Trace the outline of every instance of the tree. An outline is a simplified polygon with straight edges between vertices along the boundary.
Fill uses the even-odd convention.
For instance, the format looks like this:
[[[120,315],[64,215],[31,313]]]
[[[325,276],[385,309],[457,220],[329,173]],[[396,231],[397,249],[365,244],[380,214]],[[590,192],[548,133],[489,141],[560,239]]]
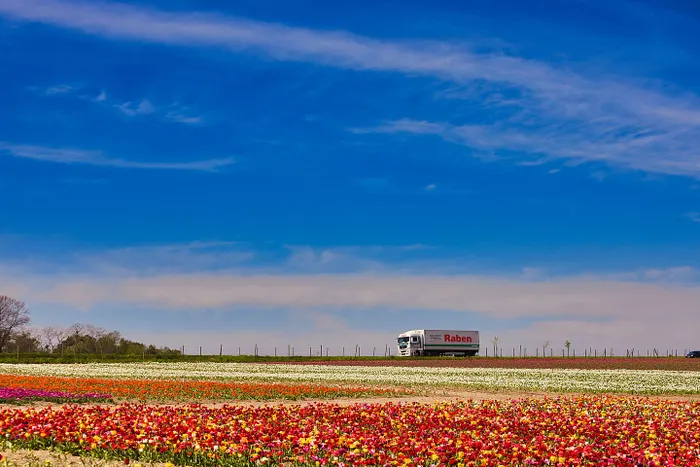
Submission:
[[[41,343],[34,332],[26,329],[19,332],[13,333],[12,337],[7,345],[7,352],[34,353],[41,351]]]
[[[567,357],[570,356],[569,350],[570,351],[571,342],[568,340],[566,340],[564,345],[565,345],[567,352]]]
[[[7,351],[7,345],[15,333],[30,322],[29,311],[25,303],[16,299],[4,295],[0,295],[0,352]]]
[[[546,357],[546,349],[549,347],[550,343],[551,342],[547,341],[543,344],[542,349],[543,347],[543,357]]]

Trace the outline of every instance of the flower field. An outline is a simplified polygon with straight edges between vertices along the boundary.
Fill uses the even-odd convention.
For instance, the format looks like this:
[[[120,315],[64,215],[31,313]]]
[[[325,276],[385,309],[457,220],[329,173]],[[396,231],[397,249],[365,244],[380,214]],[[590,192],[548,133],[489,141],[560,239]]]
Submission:
[[[5,394],[21,394],[43,400],[55,400],[59,402],[98,401],[113,397],[128,400],[153,401],[252,400],[296,400],[306,398],[322,399],[348,397],[408,395],[408,390],[396,390],[371,387],[346,387],[315,384],[213,381],[176,380],[112,379],[48,376],[33,376],[0,374],[0,402]],[[103,390],[108,390],[112,397],[93,393]]]
[[[430,405],[390,403],[343,406],[328,403],[307,405],[250,407],[231,405],[215,408],[198,405],[174,406],[119,405],[109,406],[65,406],[57,408],[0,410],[0,436],[16,447],[36,449],[58,448],[71,452],[84,452],[104,458],[170,462],[181,465],[339,465],[496,467],[555,466],[700,466],[700,403],[675,402],[616,396],[579,396],[538,400],[476,401]]]
[[[70,393],[52,390],[27,388],[17,386],[9,387],[3,387],[0,382],[0,403],[16,403],[36,401],[43,401],[68,403],[91,402],[107,402],[112,400],[112,396],[107,394],[93,393]]]
[[[555,357],[515,357],[495,358],[425,358],[413,359],[405,358],[352,360],[348,359],[295,361],[296,365],[366,366],[397,367],[430,367],[453,368],[494,368],[517,369],[575,369],[598,370],[653,370],[676,371],[700,371],[700,359],[653,357],[573,357],[569,358]],[[275,365],[280,362],[268,362]]]
[[[561,393],[612,393],[650,395],[657,394],[700,394],[700,372],[643,370],[517,369],[489,368],[431,368],[311,365],[235,363],[144,363],[130,364],[4,364],[0,365],[0,373],[10,375],[44,376],[138,380],[187,380],[233,382],[241,384],[245,382],[292,382],[300,384],[332,384],[379,385],[391,388],[409,388],[418,390],[428,387],[457,387],[465,389],[518,391],[541,391]],[[138,388],[139,382],[127,383]],[[154,387],[162,383],[152,382]]]

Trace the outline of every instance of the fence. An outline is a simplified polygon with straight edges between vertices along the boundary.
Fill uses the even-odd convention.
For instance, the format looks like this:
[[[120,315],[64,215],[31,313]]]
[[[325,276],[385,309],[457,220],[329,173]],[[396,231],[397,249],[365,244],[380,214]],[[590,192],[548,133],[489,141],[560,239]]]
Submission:
[[[613,347],[600,349],[591,346],[582,350],[564,348],[556,351],[550,347],[534,347],[534,353],[521,345],[517,348],[506,349],[502,347],[490,346],[480,346],[479,357],[500,358],[525,358],[558,357],[569,358],[582,357],[586,358],[613,357],[639,358],[646,357],[684,357],[689,350],[685,348],[681,354],[678,349],[625,349],[620,354],[616,354]],[[299,347],[290,345],[272,348],[266,353],[261,353],[258,344],[254,344],[251,350],[241,346],[225,347],[221,344],[218,350],[218,356],[229,355],[250,356],[291,357],[396,357],[396,350],[394,346],[386,344],[382,347],[373,346],[364,348],[358,344],[348,347],[343,346],[334,348],[322,345],[317,346]],[[193,355],[216,355],[212,353],[203,353],[202,345],[192,353],[186,352],[186,345],[181,345],[180,350],[182,354]]]
[[[198,346],[192,351],[183,344],[178,350],[184,355],[218,356],[288,357],[344,357],[348,358],[369,357],[383,358],[396,357],[396,345],[372,346],[362,346],[358,344],[348,347],[344,346],[332,347],[324,345],[298,347],[290,345],[284,347],[272,346],[268,347],[266,352],[261,352],[258,344],[243,346],[228,345],[220,344],[216,350],[210,347],[205,351],[203,346]],[[684,357],[689,350],[685,348],[682,353],[677,349],[625,349],[617,355],[612,347],[600,349],[592,347],[582,349],[563,348],[556,350],[548,346],[530,348],[520,345],[516,348],[505,348],[501,346],[492,346],[481,345],[478,358],[520,358],[557,357],[568,358],[581,357],[585,358],[614,357],[638,358],[643,357]],[[1,355],[10,355],[15,354],[18,360],[20,357],[20,349],[10,349]],[[143,357],[148,356],[144,347]],[[85,352],[76,352],[77,355]]]

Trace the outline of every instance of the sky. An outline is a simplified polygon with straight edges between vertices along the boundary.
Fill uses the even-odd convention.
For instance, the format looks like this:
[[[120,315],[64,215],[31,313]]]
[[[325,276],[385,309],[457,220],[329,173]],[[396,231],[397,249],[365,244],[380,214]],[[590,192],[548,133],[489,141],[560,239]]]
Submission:
[[[699,347],[700,299],[700,7],[692,0],[391,1],[163,0],[121,2],[96,0],[0,0],[0,292],[27,302],[34,327],[90,323],[142,341],[203,353],[251,353],[256,343],[260,353],[315,352],[323,345],[331,353],[395,349],[396,335],[411,328],[480,330],[483,350],[497,337],[504,352],[545,345],[559,353],[568,339],[579,353],[589,348],[684,350]]]

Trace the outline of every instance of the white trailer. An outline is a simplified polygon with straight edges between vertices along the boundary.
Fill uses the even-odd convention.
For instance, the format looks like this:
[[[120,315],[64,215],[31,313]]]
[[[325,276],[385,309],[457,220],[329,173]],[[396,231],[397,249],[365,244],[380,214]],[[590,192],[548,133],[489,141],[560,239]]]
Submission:
[[[474,356],[478,354],[479,350],[479,331],[457,330],[411,330],[400,334],[397,339],[398,349],[397,356],[428,356],[453,355]]]

